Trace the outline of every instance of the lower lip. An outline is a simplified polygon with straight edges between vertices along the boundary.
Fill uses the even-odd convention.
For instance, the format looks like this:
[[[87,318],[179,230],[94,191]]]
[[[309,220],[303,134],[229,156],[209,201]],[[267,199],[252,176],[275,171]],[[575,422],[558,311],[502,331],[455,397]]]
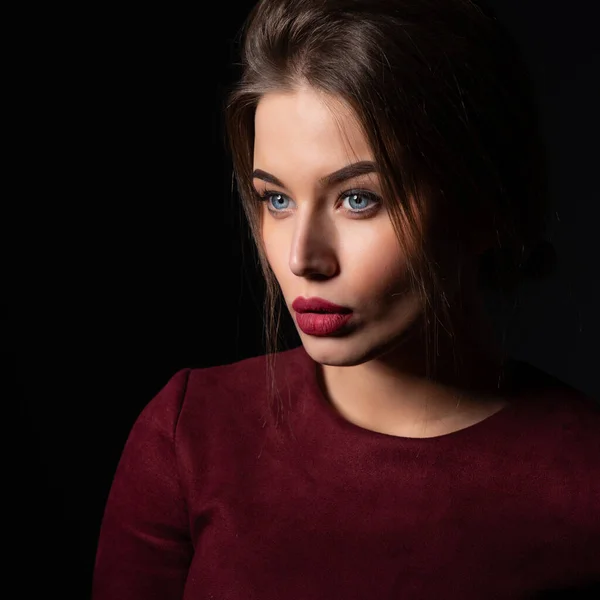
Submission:
[[[296,313],[296,320],[299,327],[303,332],[309,335],[324,336],[334,333],[343,327],[352,317],[352,313],[313,313],[308,312],[304,313]]]

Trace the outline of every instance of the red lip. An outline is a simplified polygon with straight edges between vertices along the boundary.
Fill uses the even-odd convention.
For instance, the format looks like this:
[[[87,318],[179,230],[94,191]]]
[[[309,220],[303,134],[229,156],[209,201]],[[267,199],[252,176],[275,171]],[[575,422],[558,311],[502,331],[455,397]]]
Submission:
[[[311,312],[320,313],[336,313],[347,314],[352,312],[351,308],[344,307],[330,302],[322,298],[314,297],[306,299],[302,297],[297,297],[292,304],[292,308],[299,313]]]

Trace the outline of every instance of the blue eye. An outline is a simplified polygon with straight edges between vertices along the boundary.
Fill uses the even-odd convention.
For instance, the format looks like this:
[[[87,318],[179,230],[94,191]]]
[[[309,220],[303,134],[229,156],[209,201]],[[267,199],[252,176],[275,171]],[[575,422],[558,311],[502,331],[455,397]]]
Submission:
[[[269,202],[273,201],[273,204],[269,204],[269,210],[273,206],[279,209],[285,209],[286,207],[281,204],[285,204],[286,198],[283,194],[275,192],[265,192],[261,197],[265,200]]]
[[[370,199],[370,195],[359,192],[354,193],[347,193],[344,197],[343,195],[344,201],[348,199],[350,203],[355,202],[359,199],[366,200],[367,204]],[[356,209],[359,213],[369,208],[367,206],[360,208]],[[352,207],[351,210],[355,210]],[[360,200],[358,203],[360,204]]]
[[[348,201],[351,208],[344,208],[347,213],[354,215],[370,214],[379,208],[381,200],[377,195],[371,192],[359,190],[352,190],[343,192],[339,195],[338,200]],[[266,190],[261,194],[257,194],[259,200],[264,201],[268,203],[268,210],[273,214],[285,212],[288,207],[289,199],[282,193],[270,190]],[[352,207],[352,204],[364,205],[357,208]]]

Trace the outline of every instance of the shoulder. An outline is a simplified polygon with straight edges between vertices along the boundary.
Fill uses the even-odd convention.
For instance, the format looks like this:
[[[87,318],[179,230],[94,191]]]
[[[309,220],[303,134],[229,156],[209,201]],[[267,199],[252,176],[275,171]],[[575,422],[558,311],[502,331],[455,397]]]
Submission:
[[[241,393],[245,394],[262,393],[271,375],[268,370],[269,364],[267,355],[262,354],[226,364],[202,368],[190,369],[187,391],[187,395],[191,397],[198,393],[205,394],[212,391],[217,391],[223,393]],[[285,378],[290,368],[292,369],[303,357],[302,348],[296,348],[277,353],[273,358],[273,375],[279,378]]]
[[[226,389],[231,387],[238,388],[248,384],[252,385],[263,378],[260,376],[265,372],[266,366],[266,355],[259,355],[246,358],[230,363],[200,368],[194,368],[190,370],[189,387],[189,393],[193,393],[199,390],[216,387],[220,389]]]
[[[268,371],[269,363],[265,354],[248,357],[231,363],[199,368],[186,368],[175,373],[159,393],[144,410],[149,414],[167,414],[175,427],[180,419],[191,419],[196,422],[200,419],[205,422],[224,416],[228,418],[234,413],[242,417],[246,414],[263,410],[266,402],[271,375],[278,381],[285,381],[290,370],[294,368],[303,358],[300,348],[278,352],[274,357],[273,372]]]
[[[258,379],[265,360],[265,356],[254,356],[233,363],[199,368],[183,368],[175,372],[146,406],[142,412],[141,417],[151,419],[158,414],[168,414],[174,416],[179,413],[190,397],[194,397],[199,393],[205,395],[211,392],[220,391],[225,391],[229,388],[239,388],[252,381]]]
[[[600,470],[600,402],[571,384],[539,368],[527,363],[522,363],[518,366],[522,374],[521,381],[526,391],[524,411],[528,414],[531,420],[531,431],[536,431],[539,437],[534,438],[539,442],[544,441],[565,457],[576,455],[583,466],[591,467],[594,463]]]
[[[511,360],[511,377],[514,388],[514,406],[516,410],[510,413],[521,418],[532,443],[539,447],[544,446],[548,450],[561,447],[565,450],[572,445],[593,453],[594,445],[600,462],[600,402],[571,384],[526,361]]]
[[[177,424],[187,389],[190,376],[192,369],[186,368],[178,371],[173,375],[169,379],[152,399],[143,408],[136,421],[135,427],[138,428],[145,426],[160,430],[172,436]]]
[[[569,383],[528,362],[517,360],[511,360],[512,373],[516,386],[530,396],[539,399],[539,402],[558,410],[571,414],[575,418],[589,417],[593,419],[600,417],[600,401]]]
[[[552,399],[560,422],[561,439],[579,449],[582,463],[594,468],[600,476],[600,404],[597,400],[577,389],[562,382],[560,386],[555,388]]]

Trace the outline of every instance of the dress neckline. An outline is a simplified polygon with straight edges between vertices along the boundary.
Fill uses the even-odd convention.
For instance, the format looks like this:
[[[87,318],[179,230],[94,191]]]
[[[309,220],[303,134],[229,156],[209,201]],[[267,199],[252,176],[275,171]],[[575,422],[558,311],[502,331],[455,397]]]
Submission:
[[[449,444],[478,438],[482,438],[511,418],[531,396],[529,392],[532,385],[539,381],[539,374],[544,374],[531,365],[517,359],[509,358],[504,365],[510,399],[508,403],[497,411],[477,422],[469,424],[462,428],[429,437],[409,437],[372,430],[350,421],[337,411],[324,395],[318,382],[317,363],[311,357],[301,345],[290,351],[298,369],[292,385],[301,392],[297,400],[300,404],[296,418],[301,415],[306,428],[310,421],[317,423],[321,436],[324,428],[328,435],[355,438],[357,442],[368,441],[418,446],[423,445]]]

